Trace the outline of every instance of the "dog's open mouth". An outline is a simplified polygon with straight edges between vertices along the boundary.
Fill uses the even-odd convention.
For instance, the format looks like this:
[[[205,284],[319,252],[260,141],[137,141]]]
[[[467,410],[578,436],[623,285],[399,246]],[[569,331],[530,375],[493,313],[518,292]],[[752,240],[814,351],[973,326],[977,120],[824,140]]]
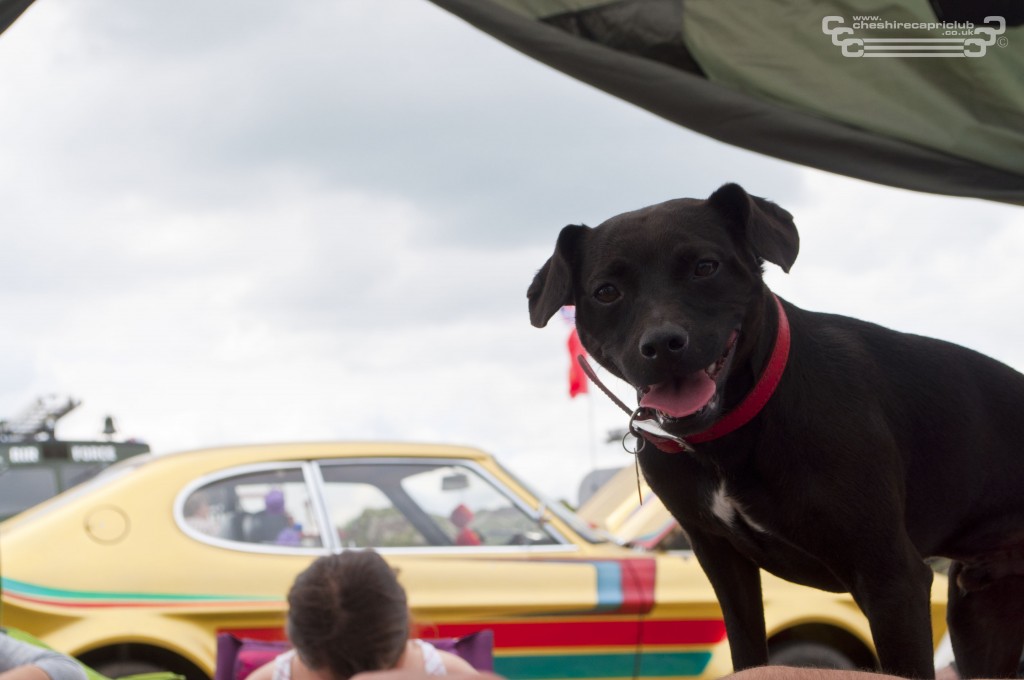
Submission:
[[[733,355],[739,334],[735,329],[731,334],[724,350],[717,360],[704,369],[683,377],[674,378],[659,384],[645,386],[641,390],[640,406],[653,410],[661,422],[676,420],[696,415],[701,415],[718,407],[720,395],[718,388],[718,382]]]

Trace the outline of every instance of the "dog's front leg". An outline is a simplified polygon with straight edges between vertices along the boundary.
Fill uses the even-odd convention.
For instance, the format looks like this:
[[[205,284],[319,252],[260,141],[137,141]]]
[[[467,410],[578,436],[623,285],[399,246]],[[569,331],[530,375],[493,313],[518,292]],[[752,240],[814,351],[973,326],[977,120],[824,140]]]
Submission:
[[[902,548],[876,549],[871,565],[863,564],[861,572],[852,575],[851,593],[868,620],[883,672],[907,678],[934,678],[931,630],[930,595],[933,573],[923,562],[908,540]]]
[[[738,552],[727,539],[685,527],[696,557],[710,580],[723,612],[726,629],[728,636],[734,670],[738,671],[746,668],[768,664],[767,641],[759,567]]]

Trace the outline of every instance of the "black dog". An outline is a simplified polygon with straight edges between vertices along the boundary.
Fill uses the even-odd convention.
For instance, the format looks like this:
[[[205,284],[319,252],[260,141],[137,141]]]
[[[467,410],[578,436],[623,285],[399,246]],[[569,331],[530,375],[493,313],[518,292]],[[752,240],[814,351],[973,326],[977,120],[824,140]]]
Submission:
[[[834,591],[850,591],[868,618],[883,671],[920,679],[934,676],[929,604],[932,574],[923,557],[951,557],[948,621],[959,669],[965,677],[1014,677],[1024,644],[1024,376],[986,356],[946,342],[897,332],[856,319],[805,311],[775,298],[761,280],[765,259],[788,272],[798,253],[798,235],[790,213],[729,183],[704,200],[678,199],[614,217],[595,228],[571,225],[561,231],[554,254],[536,276],[528,292],[531,322],[541,328],[562,305],[575,304],[577,328],[584,346],[604,368],[637,388],[640,406],[630,423],[649,440],[638,455],[646,480],[684,528],[723,608],[735,669],[764,664],[768,658],[758,567],[797,583]]]

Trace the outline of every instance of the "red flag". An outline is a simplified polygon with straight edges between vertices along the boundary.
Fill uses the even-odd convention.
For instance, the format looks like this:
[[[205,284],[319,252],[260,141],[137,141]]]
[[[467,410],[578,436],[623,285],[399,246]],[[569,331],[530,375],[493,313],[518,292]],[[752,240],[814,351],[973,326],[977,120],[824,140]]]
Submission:
[[[572,399],[579,395],[588,393],[588,378],[579,364],[577,357],[578,355],[586,356],[586,352],[582,345],[578,336],[577,330],[573,326],[568,341],[568,348],[570,356],[569,379],[569,394]]]

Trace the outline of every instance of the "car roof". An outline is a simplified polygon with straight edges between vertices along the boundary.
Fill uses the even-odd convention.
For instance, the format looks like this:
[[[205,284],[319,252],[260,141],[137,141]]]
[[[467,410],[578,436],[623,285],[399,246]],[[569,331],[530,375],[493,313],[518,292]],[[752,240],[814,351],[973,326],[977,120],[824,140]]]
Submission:
[[[388,458],[456,459],[480,463],[492,468],[500,467],[492,455],[481,450],[465,446],[400,442],[317,441],[313,442],[288,442],[233,445],[168,452],[159,452],[137,455],[109,466],[92,479],[76,487],[50,498],[3,522],[4,531],[10,531],[35,517],[90,494],[95,487],[113,483],[130,471],[132,477],[140,475],[158,475],[162,477],[180,479],[195,477],[238,466],[258,465],[264,463],[326,459],[340,460],[373,458],[378,460]]]
[[[315,442],[292,442],[245,444],[146,454],[123,461],[109,467],[101,473],[99,477],[114,475],[125,469],[136,470],[137,474],[186,469],[197,475],[238,466],[278,462],[295,462],[320,459],[342,460],[347,459],[407,459],[411,458],[434,459],[457,459],[498,467],[493,455],[481,450],[465,446],[402,442],[319,441]]]
[[[223,464],[230,464],[236,459],[240,462],[257,462],[287,460],[302,460],[327,457],[333,458],[390,457],[459,458],[471,460],[487,460],[493,456],[476,448],[454,445],[403,442],[315,441],[311,442],[287,442],[233,445],[201,448],[169,452],[157,452],[141,457],[145,461],[174,460],[190,457],[217,457]]]

